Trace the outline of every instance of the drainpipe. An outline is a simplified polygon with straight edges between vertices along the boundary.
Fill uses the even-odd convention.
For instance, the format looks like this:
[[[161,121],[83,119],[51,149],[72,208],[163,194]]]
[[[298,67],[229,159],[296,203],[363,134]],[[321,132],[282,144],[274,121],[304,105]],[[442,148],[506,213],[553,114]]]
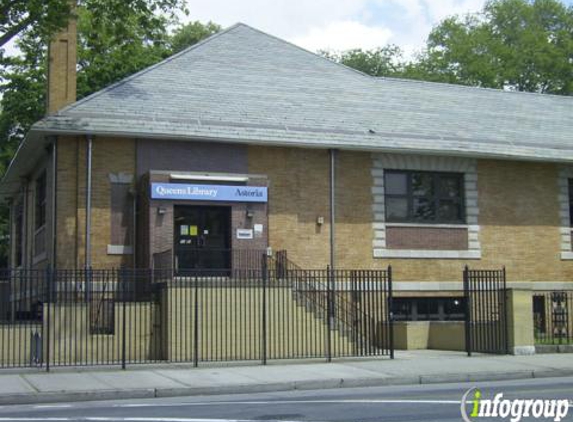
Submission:
[[[51,229],[52,235],[52,268],[55,268],[57,265],[57,257],[56,253],[57,249],[57,185],[57,138],[54,136],[52,144],[52,185],[51,189],[52,193],[52,217],[51,221],[52,231]]]
[[[336,159],[336,155],[337,151],[331,148],[330,153],[330,266],[331,270],[335,270],[336,266],[335,255],[335,220],[336,216],[335,209],[335,187],[336,187],[335,183]]]
[[[91,299],[92,284],[91,275],[91,216],[92,206],[91,202],[92,188],[92,149],[93,139],[92,135],[87,135],[86,140],[87,144],[86,149],[86,202],[85,243],[85,296],[86,302],[90,303]]]
[[[9,251],[8,268],[10,269],[9,273],[12,274],[12,270],[16,268],[15,263],[15,257],[17,253],[16,248],[16,244],[14,241],[17,237],[16,233],[15,220],[15,207],[17,202],[11,197],[10,202],[9,223]],[[9,303],[10,307],[9,312],[9,320],[11,323],[15,323],[15,302],[12,298],[12,294],[10,291],[9,299]]]
[[[335,270],[336,266],[335,253],[335,219],[336,215],[335,210],[335,185],[336,155],[336,150],[330,148],[329,152],[330,156],[330,261],[328,279],[328,292],[327,296],[328,306],[328,328],[327,351],[327,362],[331,362],[332,350],[331,352],[332,338],[332,330],[335,325],[335,297],[334,293],[335,289]]]
[[[29,217],[29,181],[28,177],[23,179],[24,187],[23,212],[23,216],[22,221],[23,221],[20,235],[22,236],[22,248],[21,252],[22,256],[21,261],[21,268],[27,269],[29,264],[28,255],[28,241],[30,229],[29,225],[31,221]]]
[[[137,266],[136,246],[137,244],[137,190],[133,187],[132,204],[132,237],[131,241],[132,245],[132,267],[134,270]]]
[[[92,135],[87,135],[86,139],[87,143],[86,158],[86,203],[85,246],[85,268],[88,269],[91,267],[91,216],[92,206],[91,202],[92,188],[92,149],[93,139]]]
[[[9,215],[8,216],[8,225],[9,229],[8,234],[8,251],[7,268],[11,269],[15,268],[14,262],[15,262],[14,256],[15,248],[15,241],[14,243],[15,235],[14,224],[15,202],[13,198],[8,198]]]

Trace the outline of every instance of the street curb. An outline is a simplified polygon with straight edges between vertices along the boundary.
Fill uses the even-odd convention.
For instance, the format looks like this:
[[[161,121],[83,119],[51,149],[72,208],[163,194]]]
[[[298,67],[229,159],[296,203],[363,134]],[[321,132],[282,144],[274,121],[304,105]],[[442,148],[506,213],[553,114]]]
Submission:
[[[0,398],[0,405],[13,405],[46,403],[95,401],[133,399],[143,399],[167,397],[204,396],[218,395],[245,394],[286,391],[349,388],[418,385],[471,382],[501,381],[540,378],[555,378],[573,376],[573,370],[555,370],[550,369],[545,370],[475,373],[429,375],[397,377],[334,379],[310,380],[255,384],[238,384],[230,386],[194,387],[125,390],[120,389],[73,392],[63,392],[3,394]]]
[[[6,394],[0,397],[0,405],[10,405],[29,404],[50,403],[71,402],[94,401],[132,399],[155,398],[155,389],[138,389],[136,390],[105,390],[93,391],[71,392],[28,393],[10,394]]]

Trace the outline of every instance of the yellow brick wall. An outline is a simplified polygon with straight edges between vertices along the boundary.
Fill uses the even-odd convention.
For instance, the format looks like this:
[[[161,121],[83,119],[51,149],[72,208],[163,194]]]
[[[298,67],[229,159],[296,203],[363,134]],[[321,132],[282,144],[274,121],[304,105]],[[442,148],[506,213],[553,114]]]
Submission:
[[[81,141],[77,138],[73,137],[60,137],[57,144],[58,155],[57,190],[57,259],[56,266],[59,268],[75,268],[77,264],[77,255],[78,227],[77,216],[78,212],[77,208],[78,202],[77,198],[78,188],[78,148]]]
[[[464,264],[477,268],[497,268],[506,264],[510,281],[567,281],[573,276],[573,262],[560,261],[557,165],[549,164],[487,160],[477,161],[482,254],[482,260],[417,259],[374,259],[372,255],[372,182],[370,153],[340,152],[337,161],[337,213],[336,242],[337,264],[339,268],[382,268],[392,264],[396,281],[459,281]],[[288,148],[271,148],[251,146],[249,150],[249,173],[269,175],[269,242],[274,249],[286,249],[291,260],[306,268],[324,268],[329,262],[329,151]],[[85,156],[86,142],[84,138],[61,137],[59,142],[58,201],[58,267],[84,266],[85,200]],[[135,173],[135,141],[130,139],[96,138],[93,145],[92,262],[94,267],[115,267],[129,264],[131,257],[107,255],[107,246],[110,241],[110,190],[109,173]],[[316,223],[319,216],[324,217],[326,223],[320,226]]]
[[[539,281],[567,281],[573,279],[573,262],[560,260],[560,224],[558,204],[558,166],[554,164],[480,160],[478,164],[478,181],[481,231],[480,236],[485,265],[499,267],[506,264],[509,280]]]
[[[329,263],[329,192],[328,188],[329,168],[329,158],[328,151],[320,150],[250,147],[248,152],[249,174],[267,174],[269,178],[269,245],[275,249],[286,249],[291,260],[306,268],[323,268]],[[319,227],[316,223],[318,216],[324,217],[326,223]]]
[[[389,264],[372,258],[372,246],[373,236],[372,221],[373,217],[372,206],[372,194],[371,189],[372,183],[370,155],[365,153],[345,152],[339,152],[337,160],[336,183],[336,259],[338,268],[359,268],[368,269],[380,268]]]
[[[557,173],[557,164],[484,160],[477,160],[482,256],[481,260],[439,259],[374,259],[372,253],[373,232],[372,227],[371,158],[369,153],[339,152],[337,166],[337,198],[336,255],[338,268],[384,268],[391,263],[396,281],[460,281],[463,267],[467,264],[475,268],[498,268],[506,264],[509,281],[565,281],[573,279],[573,262],[560,260],[560,246]],[[270,245],[275,249],[287,249],[290,259],[303,267],[326,267],[329,259],[329,160],[327,151],[256,147],[249,148],[249,172],[269,175],[269,221]],[[316,224],[317,215],[325,216],[326,224],[319,228]]]
[[[58,267],[63,268],[83,267],[85,263],[85,256],[86,148],[87,143],[86,138],[60,137],[58,144],[58,232],[60,236],[58,243]],[[109,174],[126,173],[135,175],[135,140],[118,138],[97,138],[93,139],[92,160],[92,215],[91,222],[92,268],[111,268],[130,264],[132,257],[128,255],[107,255],[107,246],[111,241],[111,198]]]

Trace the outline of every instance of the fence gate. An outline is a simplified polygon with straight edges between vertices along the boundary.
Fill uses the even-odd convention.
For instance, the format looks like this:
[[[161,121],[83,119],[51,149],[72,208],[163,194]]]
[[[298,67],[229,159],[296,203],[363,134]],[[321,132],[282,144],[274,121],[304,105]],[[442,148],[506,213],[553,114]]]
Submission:
[[[465,336],[466,350],[469,357],[473,352],[499,354],[508,354],[507,302],[506,297],[506,276],[505,267],[501,270],[471,270],[466,266],[463,275],[466,309]]]

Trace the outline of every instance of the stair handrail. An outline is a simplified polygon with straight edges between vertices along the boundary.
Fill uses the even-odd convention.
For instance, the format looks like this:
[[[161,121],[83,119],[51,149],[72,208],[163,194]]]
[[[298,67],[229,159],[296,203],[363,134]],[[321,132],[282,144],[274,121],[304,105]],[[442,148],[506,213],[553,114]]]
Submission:
[[[313,312],[318,315],[328,312],[328,296],[329,292],[334,295],[333,306],[334,322],[333,326],[340,328],[340,322],[343,328],[348,329],[353,333],[360,332],[361,341],[367,340],[365,334],[354,325],[361,321],[372,320],[372,317],[368,315],[354,303],[335,289],[331,290],[328,281],[324,281],[316,277],[313,270],[308,270],[304,269],[292,261],[288,259],[284,251],[278,251],[275,256],[270,258],[275,270],[272,274],[276,280],[286,280],[289,286],[297,296],[295,298],[303,297],[305,304],[309,305]],[[336,274],[336,269],[331,273],[327,273],[329,277]],[[322,292],[325,293],[317,297],[316,292]],[[352,318],[357,315],[359,318]]]

